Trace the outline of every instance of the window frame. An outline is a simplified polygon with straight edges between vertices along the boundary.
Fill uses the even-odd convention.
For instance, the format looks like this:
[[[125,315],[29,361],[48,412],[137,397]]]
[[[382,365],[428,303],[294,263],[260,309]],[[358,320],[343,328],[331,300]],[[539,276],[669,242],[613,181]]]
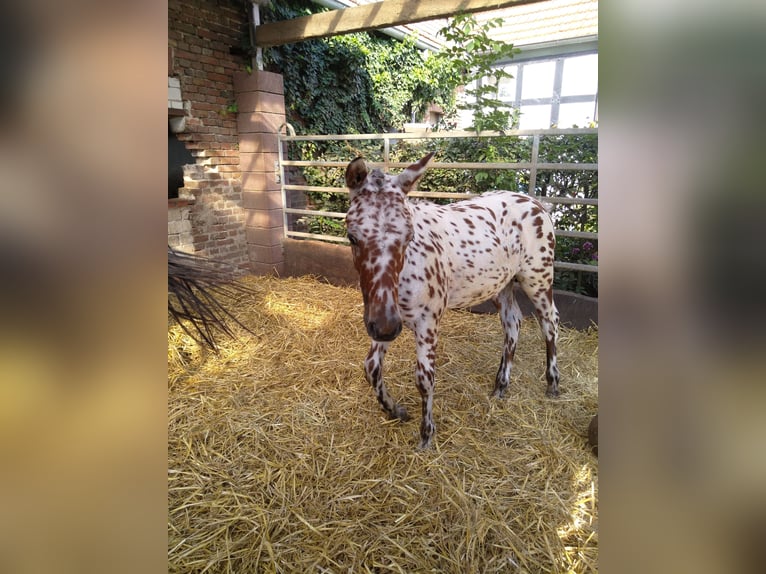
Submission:
[[[514,74],[515,82],[515,97],[511,100],[507,98],[501,98],[498,92],[498,99],[515,111],[531,105],[550,105],[551,109],[548,128],[554,126],[558,126],[561,105],[572,103],[593,103],[593,122],[598,123],[598,85],[594,94],[561,96],[565,60],[572,58],[589,55],[598,55],[598,49],[597,40],[568,46],[566,50],[561,50],[561,45],[541,46],[535,49],[527,49],[514,58],[500,60],[492,67],[501,68],[512,66],[516,66],[518,71]],[[555,61],[553,86],[551,96],[532,98],[522,98],[524,66],[537,63]],[[519,129],[520,114],[514,113],[514,122],[513,129]],[[478,81],[481,86],[485,78]]]

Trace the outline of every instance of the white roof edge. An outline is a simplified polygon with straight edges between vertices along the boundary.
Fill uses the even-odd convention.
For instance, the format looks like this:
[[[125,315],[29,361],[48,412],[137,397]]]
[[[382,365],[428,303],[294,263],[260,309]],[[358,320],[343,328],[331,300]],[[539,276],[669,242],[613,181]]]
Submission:
[[[518,56],[514,57],[513,60],[523,60],[529,58],[535,58],[550,55],[583,51],[598,51],[598,35],[589,35],[580,37],[549,41],[538,43],[521,45],[513,44],[522,51]]]

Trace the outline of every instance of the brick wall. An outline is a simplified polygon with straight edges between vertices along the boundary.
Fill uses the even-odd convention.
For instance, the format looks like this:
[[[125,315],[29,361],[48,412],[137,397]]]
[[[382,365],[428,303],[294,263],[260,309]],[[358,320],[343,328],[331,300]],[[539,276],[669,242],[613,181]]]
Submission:
[[[240,184],[232,185],[229,180],[201,165],[191,165],[184,168],[184,186],[180,191],[180,202],[188,201],[193,252],[246,268],[250,268],[245,233],[246,212],[242,204],[242,193]],[[183,241],[185,230],[183,215],[178,228],[181,234],[179,240]],[[169,214],[169,242],[172,238],[170,235],[173,225]]]
[[[229,48],[241,46],[248,19],[245,4],[236,0],[168,0],[168,76],[178,80],[186,114],[184,131],[176,135],[187,147],[195,158],[197,166],[185,172],[185,186],[180,192],[180,200],[169,200],[169,242],[188,241],[188,220],[191,225],[192,244],[194,252],[228,261],[238,265],[249,265],[245,229],[246,216],[242,196],[237,115],[231,108],[235,103],[233,76],[235,71],[243,71],[248,61],[241,55],[232,55]],[[184,239],[172,237],[183,228]]]

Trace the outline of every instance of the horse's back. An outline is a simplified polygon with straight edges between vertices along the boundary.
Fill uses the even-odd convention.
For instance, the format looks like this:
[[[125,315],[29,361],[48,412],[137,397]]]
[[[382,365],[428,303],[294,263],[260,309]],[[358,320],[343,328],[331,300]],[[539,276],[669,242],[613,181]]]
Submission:
[[[539,241],[538,235],[552,233],[552,226],[543,206],[536,200],[524,194],[505,191],[494,191],[445,206],[422,207],[420,217],[427,228],[436,231],[436,236],[442,245],[448,279],[448,308],[467,307],[490,299],[507,286],[516,275],[526,267],[539,264],[540,255],[529,256],[528,251],[530,242]]]

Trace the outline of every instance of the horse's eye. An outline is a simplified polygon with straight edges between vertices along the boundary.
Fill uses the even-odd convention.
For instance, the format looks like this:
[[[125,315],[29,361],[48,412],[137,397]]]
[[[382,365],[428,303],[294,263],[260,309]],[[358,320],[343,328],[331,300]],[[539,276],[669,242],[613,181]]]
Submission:
[[[352,246],[356,246],[358,242],[355,236],[351,234],[348,234],[347,237],[349,241]]]

